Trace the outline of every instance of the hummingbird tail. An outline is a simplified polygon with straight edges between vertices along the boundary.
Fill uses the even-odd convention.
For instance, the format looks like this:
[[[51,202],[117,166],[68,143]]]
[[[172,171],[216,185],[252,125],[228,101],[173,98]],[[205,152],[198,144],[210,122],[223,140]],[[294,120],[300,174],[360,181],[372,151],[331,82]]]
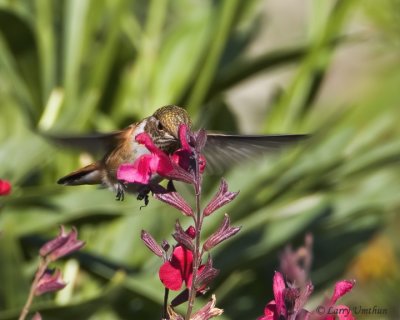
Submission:
[[[68,186],[82,185],[89,184],[87,185],[98,184],[102,184],[102,177],[100,169],[98,163],[93,163],[89,165],[75,171],[59,179],[56,183]]]

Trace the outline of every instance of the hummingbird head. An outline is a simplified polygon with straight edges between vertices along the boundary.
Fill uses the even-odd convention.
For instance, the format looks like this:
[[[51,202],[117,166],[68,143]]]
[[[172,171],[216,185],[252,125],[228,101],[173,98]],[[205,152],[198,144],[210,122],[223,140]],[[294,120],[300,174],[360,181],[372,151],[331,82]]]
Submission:
[[[187,124],[190,129],[191,123],[188,113],[184,109],[174,105],[169,105],[160,108],[150,117],[148,119],[146,126],[146,130],[152,137],[154,143],[160,148],[165,150],[169,152],[173,151],[179,147],[179,126],[182,124]]]

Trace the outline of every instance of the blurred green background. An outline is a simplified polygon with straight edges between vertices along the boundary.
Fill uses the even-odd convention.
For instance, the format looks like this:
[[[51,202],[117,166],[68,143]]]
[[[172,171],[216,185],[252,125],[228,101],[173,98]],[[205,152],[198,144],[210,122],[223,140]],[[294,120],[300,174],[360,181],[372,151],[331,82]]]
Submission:
[[[398,270],[400,187],[400,0],[394,0],[266,0],[228,1],[164,0],[141,1],[115,0],[38,0],[34,1],[0,0],[0,178],[11,180],[14,189],[11,196],[0,198],[0,319],[15,319],[26,298],[37,261],[37,249],[43,241],[56,234],[58,224],[78,226],[80,237],[88,243],[81,253],[58,264],[70,285],[59,293],[35,300],[33,310],[39,310],[45,319],[159,319],[164,290],[156,275],[160,263],[140,241],[140,229],[146,229],[159,241],[171,238],[172,228],[178,217],[186,227],[190,222],[176,211],[154,200],[141,211],[135,197],[128,197],[123,203],[115,201],[113,193],[90,186],[68,188],[55,185],[57,179],[88,161],[88,155],[57,147],[45,140],[38,132],[69,133],[104,132],[120,128],[149,115],[160,106],[170,104],[185,106],[199,127],[222,131],[259,134],[276,133],[313,133],[313,138],[305,145],[277,156],[234,168],[224,175],[232,191],[241,190],[239,198],[226,208],[235,224],[244,227],[238,235],[214,251],[215,266],[222,271],[210,290],[217,295],[217,306],[226,309],[222,319],[254,319],[263,313],[264,306],[272,297],[272,276],[279,263],[277,254],[288,243],[301,245],[305,232],[314,234],[314,260],[311,277],[316,288],[310,310],[326,295],[330,295],[335,281],[345,278],[357,278],[357,286],[345,299],[351,307],[380,307],[389,313],[372,319],[399,319],[400,274]],[[222,209],[206,221],[205,234],[214,231],[224,215]],[[204,200],[209,199],[218,186],[218,176],[206,179]],[[190,198],[191,193],[181,185],[182,192]]]

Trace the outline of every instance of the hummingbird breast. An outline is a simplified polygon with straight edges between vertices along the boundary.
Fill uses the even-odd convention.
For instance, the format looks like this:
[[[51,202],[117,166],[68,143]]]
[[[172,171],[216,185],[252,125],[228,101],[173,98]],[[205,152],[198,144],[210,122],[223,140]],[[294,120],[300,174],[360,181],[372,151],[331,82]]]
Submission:
[[[110,186],[114,189],[119,183],[117,177],[117,171],[120,165],[124,163],[132,163],[140,156],[144,154],[148,154],[149,152],[145,146],[136,142],[135,137],[144,131],[145,125],[145,120],[139,123],[130,125],[129,127],[122,131],[114,148],[107,153],[103,158],[101,162],[103,167],[102,178],[103,184]]]

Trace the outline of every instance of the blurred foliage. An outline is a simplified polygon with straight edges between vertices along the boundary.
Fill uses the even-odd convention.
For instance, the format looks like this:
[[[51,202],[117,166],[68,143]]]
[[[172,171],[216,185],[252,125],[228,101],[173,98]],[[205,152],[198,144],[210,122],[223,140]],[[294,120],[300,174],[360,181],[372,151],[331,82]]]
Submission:
[[[45,319],[159,319],[164,290],[156,275],[160,263],[139,240],[140,230],[145,228],[159,240],[170,239],[175,219],[189,223],[175,211],[155,201],[141,211],[135,198],[116,203],[112,193],[92,187],[63,188],[54,184],[57,178],[81,166],[79,154],[57,148],[43,138],[40,132],[89,132],[114,130],[149,115],[157,108],[168,103],[186,106],[192,117],[205,128],[236,132],[241,124],[225,96],[256,75],[290,69],[291,75],[267,111],[263,131],[253,133],[313,132],[312,140],[303,146],[267,161],[260,159],[253,164],[234,169],[225,176],[232,190],[241,190],[240,197],[228,209],[234,224],[244,226],[240,234],[214,252],[215,266],[222,270],[211,291],[217,294],[217,306],[226,310],[222,319],[251,319],[262,314],[264,305],[272,298],[271,283],[279,251],[286,243],[300,243],[306,231],[315,235],[315,257],[312,278],[317,290],[322,291],[336,280],[350,275],[360,264],[372,264],[387,252],[399,253],[398,238],[400,195],[399,86],[399,1],[313,0],[303,1],[309,10],[304,39],[289,47],[274,47],[254,56],[248,53],[263,25],[265,1],[208,1],[48,0],[22,1],[0,0],[0,177],[12,180],[14,188],[12,196],[0,199],[0,319],[16,319],[25,298],[35,268],[37,247],[56,232],[59,224],[76,225],[87,244],[83,252],[65,261],[62,267],[70,286],[55,296],[38,299],[32,309],[40,311]],[[329,77],[338,66],[338,57],[343,49],[366,42],[374,49],[377,67],[365,65],[370,82],[358,84],[341,79],[348,91],[345,101],[331,95],[329,102],[319,99],[322,93],[331,91]],[[360,281],[350,298],[353,305],[377,305],[390,311],[389,318],[398,318],[399,271],[369,281]],[[375,249],[374,254],[357,255],[375,235],[385,233],[389,240],[381,243],[394,248],[386,250]],[[352,22],[361,16],[368,23],[367,32],[349,32]],[[217,213],[209,219],[205,232],[211,233],[223,218]],[[206,180],[206,201],[216,189],[217,177]],[[181,186],[182,191],[190,197],[190,192]]]

